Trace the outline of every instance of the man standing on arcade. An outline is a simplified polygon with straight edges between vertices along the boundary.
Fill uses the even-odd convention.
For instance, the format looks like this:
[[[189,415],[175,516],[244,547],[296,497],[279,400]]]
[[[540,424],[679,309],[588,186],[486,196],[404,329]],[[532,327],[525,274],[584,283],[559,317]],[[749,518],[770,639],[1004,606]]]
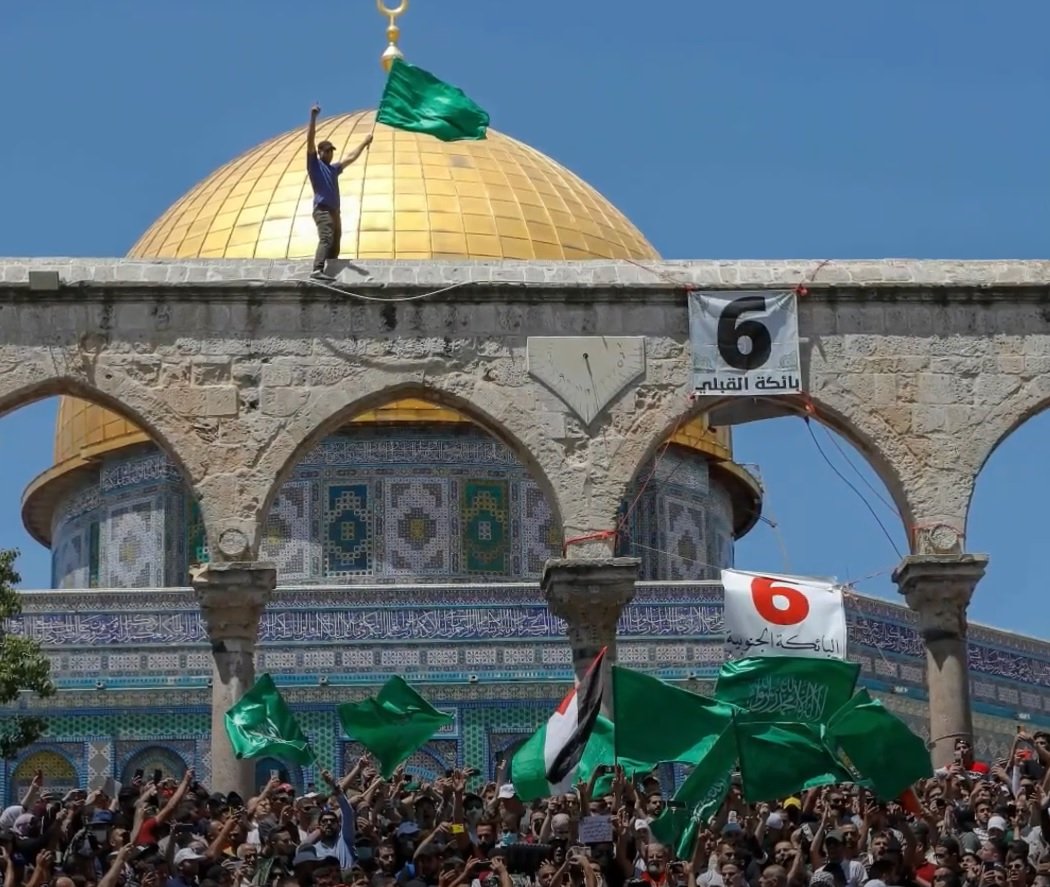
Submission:
[[[326,270],[326,261],[339,258],[341,234],[340,195],[338,178],[343,169],[356,161],[372,142],[373,134],[369,134],[356,149],[338,162],[332,163],[335,148],[331,141],[325,140],[315,145],[316,122],[321,110],[317,103],[311,109],[307,137],[307,170],[314,195],[313,204],[313,216],[318,232],[318,242],[311,278],[322,280],[335,280]]]

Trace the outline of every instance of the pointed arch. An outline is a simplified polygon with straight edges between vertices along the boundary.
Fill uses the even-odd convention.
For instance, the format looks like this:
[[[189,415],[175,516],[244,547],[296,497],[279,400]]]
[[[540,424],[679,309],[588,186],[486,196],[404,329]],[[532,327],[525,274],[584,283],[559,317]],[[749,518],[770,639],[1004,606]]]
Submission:
[[[414,398],[454,410],[503,443],[515,454],[547,499],[557,529],[561,533],[563,503],[553,479],[564,466],[564,454],[552,439],[537,427],[536,416],[509,399],[505,388],[476,380],[469,394],[446,388],[443,381],[423,382],[419,377],[392,379],[387,374],[377,374],[373,389],[358,385],[330,389],[319,394],[292,429],[266,453],[263,461],[273,480],[261,505],[260,525],[265,520],[282,485],[290,477],[296,466],[313,448],[356,416],[402,398]]]
[[[915,523],[915,504],[911,495],[911,476],[904,476],[899,470],[902,463],[915,462],[901,445],[898,435],[874,411],[858,416],[848,416],[826,401],[806,395],[748,399],[749,403],[729,398],[665,399],[659,407],[639,418],[632,433],[616,454],[610,473],[622,483],[622,495],[626,496],[629,488],[646,465],[656,459],[677,431],[692,419],[705,414],[712,426],[719,427],[796,415],[808,421],[817,421],[846,440],[861,454],[888,491],[909,536]],[[922,476],[916,463],[915,479]]]

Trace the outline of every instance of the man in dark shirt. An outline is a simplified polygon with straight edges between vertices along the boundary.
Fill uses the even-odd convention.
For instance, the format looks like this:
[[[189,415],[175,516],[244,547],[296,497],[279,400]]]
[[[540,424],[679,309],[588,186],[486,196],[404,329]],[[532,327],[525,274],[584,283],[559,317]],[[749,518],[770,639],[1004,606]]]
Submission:
[[[311,109],[307,138],[307,171],[314,194],[313,205],[313,217],[318,230],[318,246],[315,254],[312,278],[323,280],[335,279],[325,272],[326,260],[338,258],[340,248],[341,232],[340,197],[338,177],[344,168],[354,162],[371,143],[374,135],[369,134],[357,148],[339,162],[333,163],[334,145],[326,139],[315,145],[316,121],[321,109],[316,103]]]

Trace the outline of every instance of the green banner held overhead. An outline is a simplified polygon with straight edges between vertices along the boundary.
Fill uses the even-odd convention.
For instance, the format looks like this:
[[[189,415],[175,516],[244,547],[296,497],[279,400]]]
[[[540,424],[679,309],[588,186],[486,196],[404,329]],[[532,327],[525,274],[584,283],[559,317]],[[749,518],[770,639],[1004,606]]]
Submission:
[[[613,666],[616,756],[653,765],[664,762],[698,763],[733,720],[733,707],[693,692],[675,687],[658,679],[633,670]]]
[[[396,59],[392,65],[377,114],[377,121],[395,128],[432,135],[442,141],[475,140],[485,139],[490,116],[459,89],[440,80],[425,70]]]
[[[896,798],[916,781],[933,775],[929,751],[923,739],[911,731],[906,724],[886,709],[881,701],[872,698],[865,690],[861,690],[845,705],[832,715],[824,730],[824,743],[842,766],[855,777],[864,778],[881,798],[888,800]]]
[[[738,745],[744,798],[749,802],[767,801],[793,794],[800,789],[838,782],[858,781],[841,767],[822,741],[819,725],[812,726],[800,723],[768,723],[743,721],[736,724],[736,734]]]
[[[402,679],[396,676],[386,682],[376,697],[371,697],[358,703],[348,703],[338,706],[337,711],[343,728],[348,737],[361,743],[376,758],[383,779],[389,779],[398,766],[430,739],[437,731],[453,722],[453,718],[437,710]]]
[[[263,674],[254,685],[225,715],[225,727],[237,759],[246,759],[271,756],[283,761],[306,765],[315,762],[315,755],[289,707],[278,690],[269,674]]]
[[[764,656],[729,661],[723,664],[718,678],[714,695],[717,700],[737,706],[742,710],[737,715],[737,721],[798,722],[813,724],[823,723],[838,709],[849,701],[854,691],[860,668],[859,664],[845,661],[825,660],[808,657]]]
[[[718,810],[730,789],[738,755],[736,735],[731,725],[713,743],[675,794],[667,809],[650,824],[653,835],[666,845],[674,847],[678,857],[684,859],[691,857],[698,832],[705,828],[709,820]]]

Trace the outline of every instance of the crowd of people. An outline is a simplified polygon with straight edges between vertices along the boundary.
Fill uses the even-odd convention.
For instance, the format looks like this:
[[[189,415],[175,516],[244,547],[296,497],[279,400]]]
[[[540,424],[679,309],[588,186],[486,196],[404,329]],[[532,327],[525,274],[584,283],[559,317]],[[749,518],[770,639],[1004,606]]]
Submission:
[[[955,761],[915,788],[912,803],[874,797],[859,785],[832,785],[761,803],[746,803],[735,783],[715,816],[697,825],[695,840],[682,856],[655,839],[650,826],[669,801],[656,775],[629,780],[618,767],[602,768],[564,794],[524,804],[502,766],[494,782],[481,785],[478,770],[454,770],[430,783],[414,779],[402,768],[385,781],[366,755],[341,779],[323,771],[323,785],[295,787],[276,775],[252,798],[209,791],[189,773],[123,786],[111,797],[101,790],[50,794],[39,772],[22,801],[0,813],[0,854],[6,887],[293,887],[626,887],[893,887],[1050,887],[1049,735],[1020,733],[1011,756],[990,766],[974,760],[969,742],[957,740]]]

